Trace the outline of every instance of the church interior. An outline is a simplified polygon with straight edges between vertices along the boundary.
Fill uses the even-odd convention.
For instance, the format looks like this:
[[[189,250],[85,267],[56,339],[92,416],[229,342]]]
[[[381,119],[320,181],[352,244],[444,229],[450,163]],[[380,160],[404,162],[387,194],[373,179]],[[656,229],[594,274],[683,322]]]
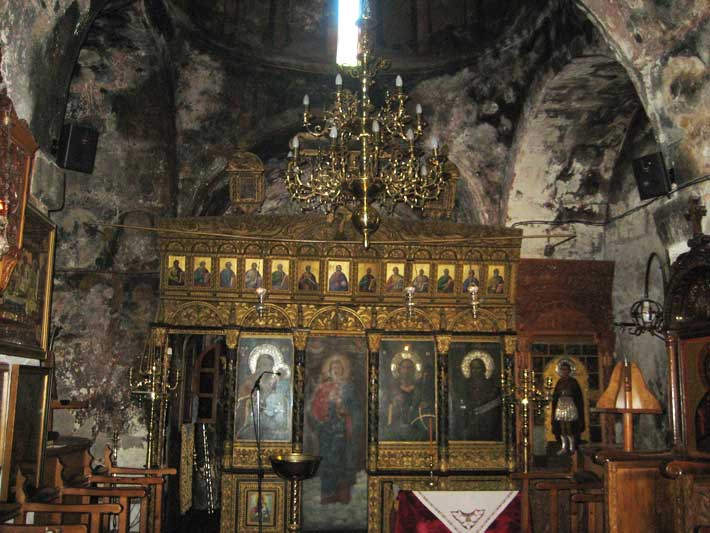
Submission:
[[[702,0],[4,0],[0,10],[0,533],[319,532],[710,532],[710,164],[710,3]]]

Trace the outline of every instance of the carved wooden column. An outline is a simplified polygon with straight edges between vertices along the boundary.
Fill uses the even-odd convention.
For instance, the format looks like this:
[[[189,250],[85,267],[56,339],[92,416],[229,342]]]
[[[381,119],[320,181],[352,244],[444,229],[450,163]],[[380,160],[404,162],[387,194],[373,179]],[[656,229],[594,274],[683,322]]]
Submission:
[[[292,440],[293,452],[303,452],[303,431],[304,417],[305,395],[305,356],[308,337],[310,332],[306,329],[295,329],[293,335],[295,352],[294,371],[294,399],[292,421]]]
[[[504,336],[504,342],[503,367],[500,371],[505,372],[505,368],[512,367],[515,373],[519,367],[519,363],[526,361],[530,361],[530,346],[527,342],[525,349],[529,351],[518,350],[519,345],[517,336]],[[508,471],[514,472],[516,465],[516,454],[514,444],[515,428],[519,425],[515,423],[515,413],[511,417],[508,405],[503,405],[504,418],[503,437],[506,447],[506,460]],[[532,440],[532,434],[528,437]],[[519,443],[523,439],[517,439]],[[530,430],[532,433],[532,423]],[[520,358],[517,361],[516,356]]]
[[[368,454],[368,470],[372,472],[377,471],[378,420],[379,408],[379,353],[382,337],[382,333],[368,333],[367,337],[368,345]]]
[[[438,386],[439,406],[437,416],[437,425],[438,429],[437,436],[438,456],[438,469],[442,472],[448,471],[448,434],[449,436],[448,426],[449,384],[448,375],[449,369],[448,356],[452,338],[451,335],[436,335],[437,361],[437,372]]]
[[[224,450],[223,458],[224,466],[228,468],[232,466],[233,457],[234,421],[236,386],[236,375],[237,363],[236,359],[239,334],[239,329],[231,328],[226,330],[225,336],[227,351],[226,358],[225,381],[224,389],[225,391],[225,402],[224,413],[225,427]]]

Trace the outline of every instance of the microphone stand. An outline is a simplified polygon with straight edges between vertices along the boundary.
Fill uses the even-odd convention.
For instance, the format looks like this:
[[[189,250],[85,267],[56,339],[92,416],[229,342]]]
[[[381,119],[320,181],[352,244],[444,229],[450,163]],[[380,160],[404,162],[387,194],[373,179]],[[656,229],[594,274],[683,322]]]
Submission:
[[[261,429],[260,421],[261,403],[261,391],[260,384],[262,377],[266,374],[270,374],[281,375],[277,372],[263,371],[258,377],[253,386],[250,397],[252,410],[252,418],[254,426],[257,452],[257,501],[258,523],[258,532],[263,533],[262,498],[262,486],[264,474],[261,452],[261,437],[260,433]],[[256,396],[256,410],[254,403],[254,396]]]

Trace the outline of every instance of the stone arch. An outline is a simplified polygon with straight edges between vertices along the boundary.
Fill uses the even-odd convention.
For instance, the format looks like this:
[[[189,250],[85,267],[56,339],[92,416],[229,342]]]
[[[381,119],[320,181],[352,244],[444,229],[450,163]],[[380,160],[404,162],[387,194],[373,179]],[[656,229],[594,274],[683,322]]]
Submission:
[[[637,111],[642,107],[629,76],[621,64],[602,52],[574,57],[557,72],[542,82],[530,100],[528,109],[518,127],[504,185],[504,200],[505,224],[514,224],[526,221],[554,222],[558,224],[574,220],[595,223],[605,223],[610,179],[625,136]],[[576,250],[586,249],[590,257],[598,247],[602,229],[591,225],[575,227],[577,234]],[[530,256],[541,255],[545,240],[524,240],[522,254]],[[522,226],[528,229],[535,226]]]

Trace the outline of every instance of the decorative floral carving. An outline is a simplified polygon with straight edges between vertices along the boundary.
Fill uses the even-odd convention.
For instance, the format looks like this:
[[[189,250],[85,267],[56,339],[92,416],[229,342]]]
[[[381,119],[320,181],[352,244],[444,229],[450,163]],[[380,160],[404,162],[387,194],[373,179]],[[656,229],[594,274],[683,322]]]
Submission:
[[[220,315],[219,310],[214,306],[205,302],[191,302],[182,306],[171,316],[169,320],[171,324],[179,325],[198,326],[221,326],[226,322]]]
[[[363,331],[366,327],[362,320],[355,311],[347,308],[336,306],[319,310],[314,316],[308,325],[310,329],[317,330],[348,331]]]

